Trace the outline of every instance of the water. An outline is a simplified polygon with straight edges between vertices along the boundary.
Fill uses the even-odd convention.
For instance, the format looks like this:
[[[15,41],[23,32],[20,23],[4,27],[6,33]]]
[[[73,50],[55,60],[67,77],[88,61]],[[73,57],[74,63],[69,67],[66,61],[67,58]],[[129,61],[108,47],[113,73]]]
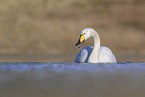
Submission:
[[[123,62],[111,64],[88,64],[66,63],[56,63],[34,62],[26,62],[22,63],[18,62],[15,63],[4,62],[0,63],[0,97],[145,97],[145,63],[139,63]]]

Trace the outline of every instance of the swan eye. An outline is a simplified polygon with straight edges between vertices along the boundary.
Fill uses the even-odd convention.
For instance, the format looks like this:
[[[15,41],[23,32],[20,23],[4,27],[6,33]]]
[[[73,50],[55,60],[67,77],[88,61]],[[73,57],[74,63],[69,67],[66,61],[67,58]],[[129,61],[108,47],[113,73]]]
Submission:
[[[80,38],[82,35],[85,35],[85,33],[81,35],[80,34]]]

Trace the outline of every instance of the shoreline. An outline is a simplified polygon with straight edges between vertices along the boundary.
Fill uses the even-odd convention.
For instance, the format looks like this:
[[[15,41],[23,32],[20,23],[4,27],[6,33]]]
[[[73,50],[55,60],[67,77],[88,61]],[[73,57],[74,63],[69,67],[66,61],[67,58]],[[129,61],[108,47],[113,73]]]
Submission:
[[[0,62],[74,62],[75,58],[77,54],[75,53],[64,53],[62,54],[0,54]],[[117,59],[117,62],[145,62],[145,54],[143,53],[129,53],[123,52],[125,53],[119,53],[115,54]]]

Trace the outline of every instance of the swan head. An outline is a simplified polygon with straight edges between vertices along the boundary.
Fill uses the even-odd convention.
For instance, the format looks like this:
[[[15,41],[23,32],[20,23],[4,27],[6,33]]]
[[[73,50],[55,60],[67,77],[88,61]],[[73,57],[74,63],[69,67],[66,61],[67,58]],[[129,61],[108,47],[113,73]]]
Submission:
[[[86,40],[90,37],[91,37],[94,31],[94,29],[90,28],[86,28],[82,30],[80,34],[80,37],[77,43],[76,42],[76,46],[79,45],[79,48],[82,46],[85,41]]]

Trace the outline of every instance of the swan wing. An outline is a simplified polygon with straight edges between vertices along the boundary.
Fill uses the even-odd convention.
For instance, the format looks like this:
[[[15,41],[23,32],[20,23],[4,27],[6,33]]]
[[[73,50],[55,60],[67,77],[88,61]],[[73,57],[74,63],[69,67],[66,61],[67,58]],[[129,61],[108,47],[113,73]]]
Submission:
[[[75,60],[75,63],[87,63],[88,61],[88,59],[92,51],[93,47],[89,46],[85,46],[87,47],[82,48],[77,56]]]
[[[114,55],[111,50],[107,47],[103,46],[101,46],[100,49],[100,54],[99,58],[100,62],[107,62],[112,63],[116,62],[116,59]]]

